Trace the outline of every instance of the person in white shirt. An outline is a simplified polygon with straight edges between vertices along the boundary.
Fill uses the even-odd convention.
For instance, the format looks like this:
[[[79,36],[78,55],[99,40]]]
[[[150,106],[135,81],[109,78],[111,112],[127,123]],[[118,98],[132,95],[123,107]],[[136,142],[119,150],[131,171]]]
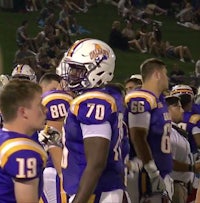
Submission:
[[[186,203],[188,195],[188,184],[192,182],[193,182],[195,172],[200,172],[200,163],[194,163],[193,158],[191,151],[190,145],[187,139],[187,132],[181,129],[177,126],[177,123],[181,122],[183,118],[183,110],[179,98],[175,96],[169,96],[167,97],[166,98],[166,102],[168,106],[168,108],[172,121],[172,129],[170,137],[171,147],[171,151],[173,159],[173,170],[171,174],[169,175],[173,178],[174,182],[174,196],[173,194],[172,202],[177,203]]]

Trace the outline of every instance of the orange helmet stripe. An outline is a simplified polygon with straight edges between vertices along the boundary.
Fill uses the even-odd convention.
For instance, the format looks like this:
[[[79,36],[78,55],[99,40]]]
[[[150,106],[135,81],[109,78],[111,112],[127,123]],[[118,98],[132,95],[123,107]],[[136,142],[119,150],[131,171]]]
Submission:
[[[18,64],[20,65],[17,65],[17,73],[19,73],[20,74],[22,70],[23,65],[22,64]]]
[[[79,40],[71,46],[67,53],[67,57],[68,56],[72,57],[73,54],[78,45],[79,45],[83,42],[89,39],[90,38],[84,38],[86,39]]]

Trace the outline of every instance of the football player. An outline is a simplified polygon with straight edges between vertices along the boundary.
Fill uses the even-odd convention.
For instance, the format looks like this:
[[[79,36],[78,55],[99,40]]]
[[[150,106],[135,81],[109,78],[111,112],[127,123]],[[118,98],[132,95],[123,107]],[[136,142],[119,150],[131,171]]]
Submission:
[[[126,93],[128,93],[136,88],[137,88],[141,87],[142,83],[141,75],[137,74],[135,75],[133,75],[124,82],[125,84]]]
[[[11,203],[22,202],[38,202],[42,189],[42,176],[43,170],[46,164],[47,155],[42,147],[31,139],[31,137],[34,132],[43,128],[45,124],[46,114],[46,110],[41,103],[41,99],[42,91],[40,86],[35,83],[29,81],[13,80],[8,83],[3,89],[0,95],[0,107],[4,120],[3,127],[0,131],[0,155],[1,159],[0,166],[0,202],[7,202]]]
[[[92,202],[111,203],[122,202],[125,188],[124,184],[123,175],[124,166],[121,153],[121,149],[123,134],[123,121],[119,107],[123,105],[123,100],[122,95],[118,93],[111,87],[102,86],[112,80],[114,74],[115,64],[115,55],[112,49],[103,41],[95,39],[83,39],[75,42],[69,49],[62,60],[61,69],[62,76],[66,79],[71,91],[75,92],[77,96],[71,103],[70,107],[64,128],[65,135],[62,166],[63,170],[64,188],[67,193],[70,197],[69,202],[78,203],[86,203],[90,200]]]
[[[183,121],[178,124],[178,126],[188,132],[188,140],[190,144],[191,150],[193,154],[194,158],[195,161],[199,160],[199,150],[198,150],[200,146],[200,115],[193,112],[192,111],[193,101],[194,95],[193,91],[191,87],[187,85],[177,85],[173,87],[172,88],[171,93],[172,95],[180,97],[181,104],[184,110]],[[193,182],[193,190],[192,194],[187,198],[189,198],[189,202],[191,202],[195,200],[196,193],[196,189],[198,188],[199,181],[199,177],[195,176],[195,180]]]
[[[181,104],[184,110],[184,112],[183,121],[179,123],[179,127],[180,127],[185,130],[189,133],[189,137],[188,138],[190,143],[191,149],[194,154],[198,152],[198,148],[200,147],[200,115],[198,114],[193,113],[191,110],[192,110],[194,94],[192,89],[190,86],[186,85],[177,85],[173,87],[172,86],[171,95],[172,95],[180,97]]]
[[[49,155],[47,162],[47,166],[44,171],[43,175],[44,181],[44,187],[41,201],[48,203],[65,203],[67,198],[65,193],[62,187],[62,173],[61,169],[62,149],[62,142],[61,140],[63,123],[66,116],[67,116],[67,112],[71,101],[72,101],[72,96],[66,93],[66,91],[62,90],[60,85],[61,77],[55,74],[45,74],[40,80],[40,85],[43,86],[42,104],[47,108],[47,123],[48,129],[45,129],[39,133],[39,140],[44,144]],[[51,90],[54,88],[56,90]]]
[[[144,167],[142,174],[141,172],[140,195],[141,201],[160,202],[166,193],[171,200],[172,194],[171,189],[173,186],[171,178],[168,174],[172,171],[172,158],[170,148],[170,142],[171,122],[167,107],[162,96],[162,92],[168,88],[168,80],[166,66],[161,60],[155,58],[151,58],[146,60],[141,64],[140,69],[143,83],[141,88],[133,91],[126,95],[125,100],[128,110],[128,120],[131,142],[132,142],[138,158],[142,160]]]
[[[182,129],[178,127],[178,125],[177,124],[181,122],[183,118],[183,110],[179,98],[175,96],[167,96],[166,98],[166,102],[168,106],[169,112],[171,116],[172,120],[172,131],[170,135],[171,146],[172,150],[173,162],[173,172],[169,175],[173,178],[174,182],[174,194],[172,200],[172,202],[186,203],[189,192],[189,186],[193,180],[194,176],[194,172],[199,174],[200,168],[200,163],[194,163],[193,157],[191,152],[190,145],[188,141],[188,133]]]
[[[45,92],[53,90],[59,90],[63,89],[61,87],[61,80],[62,78],[58,75],[54,73],[46,73],[40,78],[39,83],[42,88],[43,92]]]

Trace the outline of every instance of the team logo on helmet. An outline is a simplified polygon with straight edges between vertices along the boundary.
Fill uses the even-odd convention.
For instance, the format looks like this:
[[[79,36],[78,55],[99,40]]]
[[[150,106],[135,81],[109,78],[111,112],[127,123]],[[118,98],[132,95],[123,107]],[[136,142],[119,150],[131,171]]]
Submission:
[[[95,59],[101,55],[106,56],[104,57],[109,58],[110,51],[102,48],[100,45],[95,43],[94,46],[95,46],[94,50],[93,50],[89,53],[91,60]]]

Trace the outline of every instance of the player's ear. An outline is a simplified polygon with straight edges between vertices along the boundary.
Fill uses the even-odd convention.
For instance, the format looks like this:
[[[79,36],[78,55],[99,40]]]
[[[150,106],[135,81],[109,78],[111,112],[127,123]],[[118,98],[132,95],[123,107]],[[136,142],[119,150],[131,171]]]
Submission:
[[[154,79],[156,80],[160,80],[161,76],[161,75],[159,71],[155,71],[153,75],[154,75]]]
[[[27,119],[28,117],[27,111],[26,110],[28,109],[23,106],[20,106],[18,109],[17,114],[22,118]]]

